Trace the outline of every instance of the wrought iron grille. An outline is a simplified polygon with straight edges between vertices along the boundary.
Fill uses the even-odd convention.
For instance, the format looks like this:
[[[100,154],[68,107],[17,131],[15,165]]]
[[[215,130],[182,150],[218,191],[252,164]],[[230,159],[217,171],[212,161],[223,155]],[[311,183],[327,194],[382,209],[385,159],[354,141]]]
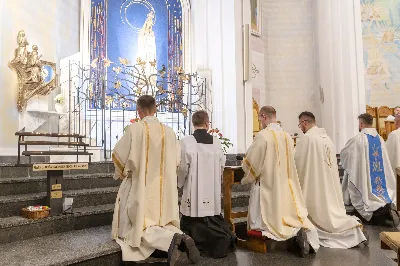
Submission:
[[[86,141],[90,146],[103,148],[104,159],[109,159],[113,148],[118,140],[123,134],[125,127],[130,124],[132,119],[137,118],[136,101],[142,94],[148,94],[155,97],[157,105],[157,116],[161,122],[170,127],[176,132],[178,139],[192,133],[191,118],[192,113],[198,110],[206,110],[212,118],[212,109],[211,92],[207,84],[207,80],[196,73],[184,73],[182,69],[176,68],[174,74],[168,74],[164,67],[156,72],[158,74],[146,75],[146,67],[155,67],[155,62],[143,62],[139,58],[135,65],[129,65],[129,61],[120,58],[120,63],[113,63],[106,59],[102,60],[93,60],[90,66],[84,67],[78,62],[70,61],[68,65],[68,71],[60,71],[69,74],[67,78],[62,78],[61,87],[68,88],[65,92],[68,113],[60,118],[60,131],[64,133],[76,133],[86,136]]]

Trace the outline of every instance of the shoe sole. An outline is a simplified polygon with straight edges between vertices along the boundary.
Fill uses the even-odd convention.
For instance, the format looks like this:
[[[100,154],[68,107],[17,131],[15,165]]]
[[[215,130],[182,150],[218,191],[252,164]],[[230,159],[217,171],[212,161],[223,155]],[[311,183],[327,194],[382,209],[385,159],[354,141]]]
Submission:
[[[175,234],[172,241],[170,246],[168,250],[168,256],[167,265],[172,266],[174,266],[177,261],[179,257],[179,252],[178,248],[182,241],[182,236],[178,234]]]
[[[186,248],[186,252],[188,257],[191,261],[193,263],[197,263],[200,259],[200,253],[195,244],[194,240],[191,238],[183,238]]]

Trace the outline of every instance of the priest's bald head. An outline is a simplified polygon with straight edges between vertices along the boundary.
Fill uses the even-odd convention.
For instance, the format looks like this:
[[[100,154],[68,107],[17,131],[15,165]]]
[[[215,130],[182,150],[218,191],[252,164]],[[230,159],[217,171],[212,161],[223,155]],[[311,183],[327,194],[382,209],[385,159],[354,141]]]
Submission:
[[[305,111],[301,113],[298,118],[299,119],[299,123],[298,126],[302,131],[304,133],[308,132],[312,127],[316,126],[316,119],[313,113],[308,111]]]
[[[359,124],[359,129],[360,133],[364,128],[373,128],[373,116],[367,113],[365,113],[358,116]]]
[[[139,97],[136,103],[137,105],[137,111],[140,119],[142,119],[147,116],[154,116],[154,113],[155,115],[157,109],[156,107],[156,103],[155,98],[149,95],[143,95]]]
[[[270,123],[277,123],[276,114],[276,109],[271,106],[264,106],[260,109],[259,114],[259,121],[261,124],[263,129],[267,127]]]

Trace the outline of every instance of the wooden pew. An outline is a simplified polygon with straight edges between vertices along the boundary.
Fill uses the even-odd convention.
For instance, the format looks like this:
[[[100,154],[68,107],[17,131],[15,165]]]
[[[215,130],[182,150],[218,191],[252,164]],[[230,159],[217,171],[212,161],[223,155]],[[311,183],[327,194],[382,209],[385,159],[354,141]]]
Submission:
[[[385,128],[385,121],[387,117],[393,114],[393,109],[386,106],[382,106],[377,109],[377,129],[380,136],[385,140],[387,140],[388,134],[388,133]]]
[[[227,166],[224,170],[223,177],[223,194],[224,214],[224,218],[231,226],[232,231],[235,232],[236,229],[233,220],[236,218],[240,218],[247,217],[248,213],[247,211],[241,212],[236,213],[232,212],[232,186],[235,184],[240,184],[242,177],[243,179],[244,173],[241,167],[231,167]],[[256,232],[250,231],[253,233],[248,235],[248,239],[246,240],[238,238],[238,246],[242,248],[248,249],[257,252],[266,253],[267,251],[265,239],[266,239]]]

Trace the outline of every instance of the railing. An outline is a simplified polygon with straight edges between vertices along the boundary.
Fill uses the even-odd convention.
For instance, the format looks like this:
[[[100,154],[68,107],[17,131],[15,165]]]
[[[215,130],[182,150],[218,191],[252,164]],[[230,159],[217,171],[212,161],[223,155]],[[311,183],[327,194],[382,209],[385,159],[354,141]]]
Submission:
[[[191,134],[191,114],[197,110],[206,110],[212,116],[211,92],[207,85],[207,80],[196,73],[186,74],[181,70],[177,70],[174,76],[168,77],[164,68],[154,74],[146,75],[146,68],[143,62],[130,66],[124,63],[107,65],[106,71],[97,71],[96,65],[92,63],[90,67],[84,68],[79,62],[69,61],[68,70],[62,68],[61,73],[68,73],[68,78],[62,77],[61,85],[67,106],[67,115],[61,116],[60,121],[60,132],[63,133],[84,135],[90,147],[100,147],[104,153],[104,159],[109,159],[113,148],[118,140],[123,134],[125,127],[130,124],[130,120],[137,118],[136,103],[137,98],[144,94],[150,94],[156,98],[157,106],[157,116],[161,122],[173,128],[179,138],[186,135]],[[97,63],[109,64],[106,60]]]

